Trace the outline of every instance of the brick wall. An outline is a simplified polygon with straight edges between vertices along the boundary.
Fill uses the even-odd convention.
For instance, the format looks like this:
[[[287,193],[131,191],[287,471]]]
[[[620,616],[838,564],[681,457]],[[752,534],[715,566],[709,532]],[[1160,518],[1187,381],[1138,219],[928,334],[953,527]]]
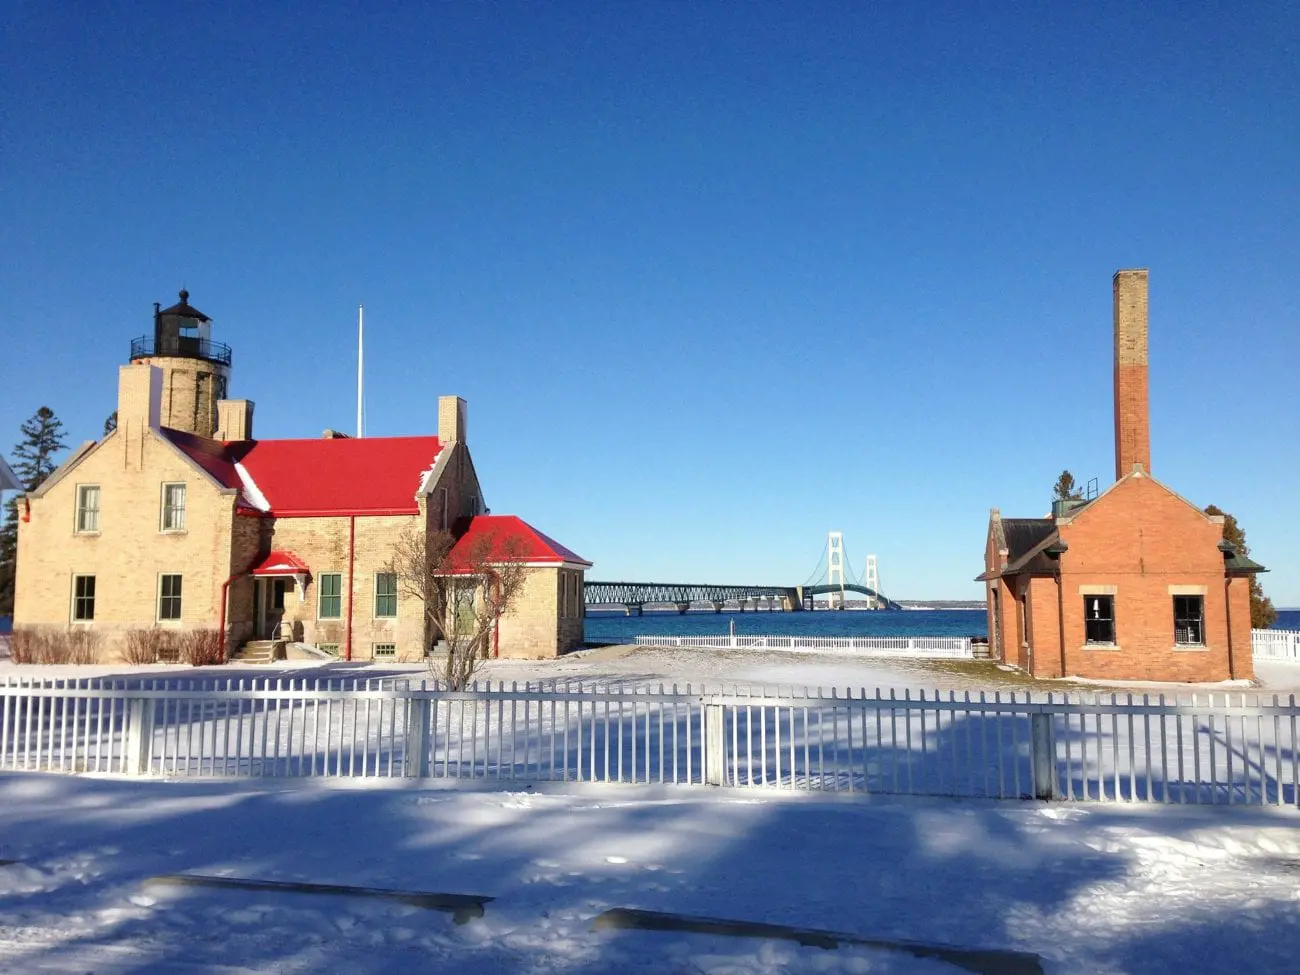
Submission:
[[[94,629],[105,635],[104,654],[110,660],[125,629],[156,626],[180,628],[217,626],[221,584],[228,577],[231,560],[231,526],[236,496],[197,471],[158,432],[129,423],[100,443],[79,465],[38,497],[30,497],[30,520],[19,525],[19,571],[16,586],[15,625],[71,626],[73,576],[95,576]],[[185,531],[162,532],[162,485],[169,482],[186,484]],[[182,575],[181,620],[157,624],[159,576],[164,573]],[[76,532],[77,487],[94,484],[100,491],[98,532]]]
[[[1059,529],[1069,549],[1061,561],[1061,612],[1064,617],[1066,674],[1097,679],[1213,682],[1229,678],[1227,606],[1222,555],[1217,547],[1223,528],[1150,477],[1134,476],[1123,481]],[[1060,676],[1060,649],[1056,581],[1047,577],[1031,581],[1034,673],[1039,676]],[[1195,649],[1175,648],[1173,602],[1174,594],[1203,595],[1205,644]],[[1088,592],[1113,594],[1116,638],[1113,649],[1085,643],[1084,598]],[[1251,677],[1248,609],[1244,628],[1234,618],[1233,637],[1236,677]]]
[[[162,369],[163,376],[161,425],[211,438],[218,428],[218,403],[223,394],[224,380],[228,381],[229,373],[225,367],[204,360],[175,357],[155,357],[139,361]]]
[[[583,573],[576,569],[531,568],[514,606],[500,621],[500,655],[504,658],[534,659],[551,658],[580,646],[584,638],[584,623],[581,592]]]

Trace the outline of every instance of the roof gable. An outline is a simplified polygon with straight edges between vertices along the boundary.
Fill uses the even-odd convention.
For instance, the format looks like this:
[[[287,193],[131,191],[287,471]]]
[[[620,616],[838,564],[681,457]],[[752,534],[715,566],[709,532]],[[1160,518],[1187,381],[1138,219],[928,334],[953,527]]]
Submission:
[[[1075,510],[1067,517],[1061,519],[1061,524],[1069,524],[1088,518],[1091,513],[1097,510],[1105,510],[1108,501],[1114,493],[1128,487],[1145,482],[1180,502],[1204,520],[1213,522],[1213,517],[1185,497],[1145,472],[1134,471],[1114,482],[1086,505]]]
[[[481,515],[470,519],[467,527],[448,555],[449,567],[453,573],[470,571],[476,563],[509,562],[523,562],[531,564],[568,564],[589,567],[591,563],[516,516],[510,515]]]

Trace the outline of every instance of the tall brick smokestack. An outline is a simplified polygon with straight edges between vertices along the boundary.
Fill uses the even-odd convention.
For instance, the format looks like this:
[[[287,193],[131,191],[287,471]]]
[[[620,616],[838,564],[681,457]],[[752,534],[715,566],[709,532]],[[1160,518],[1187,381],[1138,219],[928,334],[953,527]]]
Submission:
[[[1127,269],[1117,271],[1113,278],[1114,356],[1114,400],[1116,479],[1123,478],[1139,466],[1147,474],[1151,473],[1150,454],[1148,360],[1148,269]]]

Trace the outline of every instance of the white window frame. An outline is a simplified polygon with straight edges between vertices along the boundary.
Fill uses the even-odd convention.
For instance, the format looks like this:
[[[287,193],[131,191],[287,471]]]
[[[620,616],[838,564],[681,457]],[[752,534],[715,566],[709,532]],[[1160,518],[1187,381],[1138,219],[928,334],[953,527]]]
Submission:
[[[89,625],[94,623],[97,598],[97,591],[88,597],[90,606],[91,615],[87,618],[79,618],[77,614],[78,610],[78,600],[86,597],[79,597],[77,591],[77,582],[82,579],[91,579],[93,587],[97,590],[96,574],[92,573],[74,573],[72,577],[70,616],[71,622],[78,625]]]
[[[160,531],[164,533],[186,533],[187,486],[185,482],[163,482],[161,489],[161,500]],[[181,488],[180,506],[174,504],[169,507],[168,502],[168,488]],[[179,525],[168,525],[168,516],[169,510],[174,514],[179,511]]]
[[[317,598],[317,620],[337,620],[342,618],[343,612],[343,592],[342,583],[343,573],[336,571],[318,573],[316,581],[318,591]],[[328,616],[323,614],[322,607],[323,599],[326,598],[323,583],[326,577],[337,577],[339,581],[337,597],[339,604],[339,610],[337,615]]]
[[[99,484],[82,484],[77,486],[76,495],[76,506],[74,528],[76,534],[96,535],[100,533],[100,521],[102,492]],[[86,505],[86,496],[90,491],[94,492],[95,505],[93,509]],[[93,527],[83,526],[83,516],[93,513]]]
[[[389,642],[372,644],[372,659],[381,659],[396,658],[397,654],[397,647],[395,643]]]
[[[183,608],[184,592],[183,573],[175,572],[163,572],[158,575],[156,606],[156,621],[161,624],[179,624],[183,618]],[[173,618],[163,616],[163,579],[173,577],[181,580],[180,587],[180,594],[174,597],[166,597],[176,599],[178,604],[178,614]]]
[[[377,571],[374,575],[372,613],[374,619],[397,619],[399,604],[399,587],[396,573]],[[394,581],[392,596],[393,602],[393,613],[380,615],[379,610],[379,602],[381,595],[379,591],[379,584],[380,578],[386,576],[391,577]]]

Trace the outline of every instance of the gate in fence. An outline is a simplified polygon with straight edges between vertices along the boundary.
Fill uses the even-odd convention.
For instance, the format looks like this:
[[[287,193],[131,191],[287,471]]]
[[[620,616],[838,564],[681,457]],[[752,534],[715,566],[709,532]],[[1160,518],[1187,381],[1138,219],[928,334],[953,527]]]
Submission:
[[[21,681],[0,685],[0,769],[180,776],[254,776],[439,777],[471,780],[654,783],[917,795],[1190,803],[1296,804],[1300,776],[1299,708],[1293,696],[1194,695],[1189,698],[1005,694],[848,694],[705,691],[690,685],[653,688],[567,684],[485,685],[454,693],[426,682],[386,681]]]

